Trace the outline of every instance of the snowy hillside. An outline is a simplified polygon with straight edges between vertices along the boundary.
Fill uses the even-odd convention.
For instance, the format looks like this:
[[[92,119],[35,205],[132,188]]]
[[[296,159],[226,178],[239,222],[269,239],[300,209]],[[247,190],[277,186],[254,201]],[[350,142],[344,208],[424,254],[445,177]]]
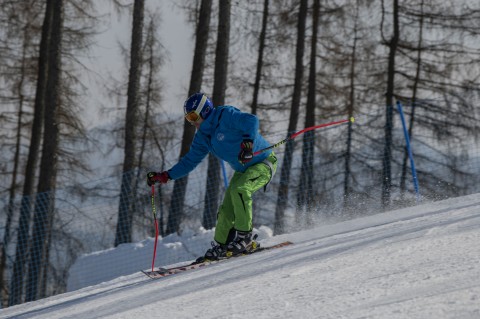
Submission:
[[[276,250],[234,259],[204,268],[153,281],[139,272],[49,298],[8,308],[0,311],[1,318],[230,318],[440,318],[480,318],[480,195],[471,195],[321,227],[306,231],[263,239],[262,244],[267,245],[286,240],[294,241],[295,245]],[[99,274],[108,275],[110,269],[99,269]],[[124,259],[132,258],[127,248]]]

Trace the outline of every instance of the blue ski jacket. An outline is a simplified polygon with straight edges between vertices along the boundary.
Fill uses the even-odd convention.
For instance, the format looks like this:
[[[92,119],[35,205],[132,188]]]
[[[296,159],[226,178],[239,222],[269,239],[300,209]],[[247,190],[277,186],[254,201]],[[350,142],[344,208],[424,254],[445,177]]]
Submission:
[[[234,171],[244,172],[247,168],[260,162],[267,158],[271,152],[271,150],[260,154],[253,157],[251,161],[243,165],[238,160],[238,155],[241,150],[241,142],[245,139],[249,139],[253,140],[254,152],[270,146],[270,145],[259,133],[259,122],[257,117],[253,114],[241,112],[240,110],[232,106],[219,106],[214,109],[212,114],[201,124],[195,135],[189,151],[184,157],[167,172],[172,180],[178,179],[190,173],[210,152],[220,159],[228,163]]]

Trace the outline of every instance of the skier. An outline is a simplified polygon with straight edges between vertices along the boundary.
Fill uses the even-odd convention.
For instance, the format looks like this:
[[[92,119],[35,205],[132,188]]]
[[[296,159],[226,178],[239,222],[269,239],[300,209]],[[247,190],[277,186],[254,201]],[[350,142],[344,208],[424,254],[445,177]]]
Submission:
[[[235,172],[231,179],[218,213],[214,238],[211,248],[201,257],[196,261],[214,260],[227,256],[232,256],[240,254],[246,251],[254,250],[257,245],[252,235],[252,194],[268,184],[272,178],[277,168],[277,160],[274,153],[270,150],[254,156],[254,152],[271,145],[259,134],[259,121],[255,115],[242,112],[235,107],[226,105],[214,108],[209,98],[204,93],[196,93],[189,97],[184,104],[185,119],[196,127],[196,132],[189,151],[180,161],[167,171],[159,172],[148,172],[146,183],[150,186],[157,182],[163,184],[180,178],[191,172],[206,156],[210,152],[231,166]]]

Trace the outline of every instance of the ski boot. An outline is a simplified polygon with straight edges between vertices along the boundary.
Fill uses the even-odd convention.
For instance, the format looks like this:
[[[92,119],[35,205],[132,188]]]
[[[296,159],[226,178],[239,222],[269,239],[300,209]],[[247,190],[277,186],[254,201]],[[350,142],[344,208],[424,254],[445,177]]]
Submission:
[[[245,254],[253,253],[259,246],[258,242],[255,240],[258,236],[257,234],[253,235],[252,232],[237,231],[235,239],[227,245],[226,250],[226,257],[230,257]]]
[[[204,262],[212,261],[220,259],[224,257],[226,257],[226,245],[218,244],[214,241],[211,242],[212,248],[208,249],[204,256],[198,257],[194,263],[195,264],[196,264]]]

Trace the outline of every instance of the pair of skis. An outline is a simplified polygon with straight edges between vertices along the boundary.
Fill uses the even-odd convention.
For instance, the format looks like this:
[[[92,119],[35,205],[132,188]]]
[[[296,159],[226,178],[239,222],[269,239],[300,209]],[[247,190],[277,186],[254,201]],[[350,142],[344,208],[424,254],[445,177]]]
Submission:
[[[244,256],[253,254],[258,252],[271,250],[283,247],[294,244],[290,241],[286,241],[272,246],[263,247],[261,246],[249,253],[230,257],[226,257],[221,259],[210,261],[199,262],[195,262],[190,264],[169,268],[158,268],[157,270],[149,271],[142,271],[145,275],[153,279],[157,279],[191,270],[199,269],[207,266],[213,264],[219,263],[230,259],[231,258],[237,258],[240,256]]]

